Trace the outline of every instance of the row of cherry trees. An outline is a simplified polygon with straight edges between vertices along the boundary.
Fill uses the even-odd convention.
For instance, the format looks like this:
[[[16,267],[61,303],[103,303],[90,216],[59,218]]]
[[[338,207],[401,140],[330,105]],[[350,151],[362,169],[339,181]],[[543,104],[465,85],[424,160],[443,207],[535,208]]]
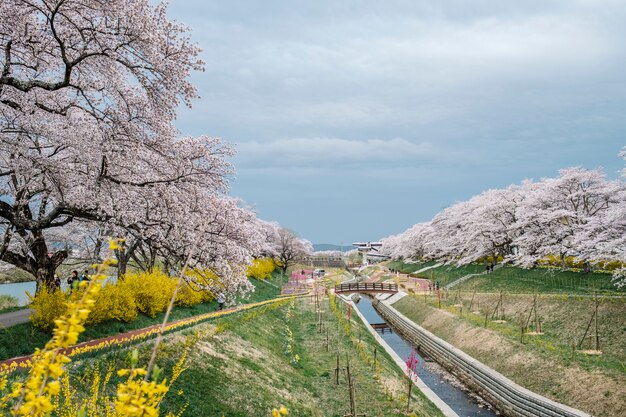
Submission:
[[[181,137],[173,124],[178,105],[189,105],[198,93],[189,80],[190,72],[204,70],[197,46],[190,40],[188,28],[167,18],[164,4],[153,5],[147,0],[2,0],[0,8],[0,260],[31,273],[40,285],[55,286],[53,276],[58,266],[77,252],[97,261],[106,236],[125,238],[124,247],[116,253],[121,274],[130,260],[149,270],[159,258],[177,266],[188,260],[192,267],[218,276],[227,290],[246,289],[245,270],[253,255],[279,253],[281,226],[258,221],[253,213],[228,195],[228,180],[234,171],[226,159],[234,151],[218,139],[207,137]]]
[[[501,256],[505,261],[524,267],[534,267],[545,257],[555,257],[564,265],[566,258],[573,257],[590,268],[602,261],[626,262],[626,184],[619,180],[608,180],[601,170],[589,170],[578,167],[561,170],[558,177],[543,179],[537,182],[528,181],[502,189],[488,190],[468,200],[454,204],[437,214],[430,222],[418,223],[401,234],[384,239],[383,252],[394,258],[436,259],[461,265],[490,257],[497,260]],[[623,268],[615,272],[618,283],[623,285],[625,272]]]

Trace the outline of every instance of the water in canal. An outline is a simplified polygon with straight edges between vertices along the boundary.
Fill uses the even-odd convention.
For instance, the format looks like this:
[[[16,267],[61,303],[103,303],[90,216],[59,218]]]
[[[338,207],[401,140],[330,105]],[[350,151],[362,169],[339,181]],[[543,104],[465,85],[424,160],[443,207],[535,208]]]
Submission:
[[[419,362],[416,371],[420,379],[461,417],[485,417],[498,415],[493,411],[486,407],[484,402],[463,388],[458,380],[434,363],[424,359],[421,353],[417,351]],[[387,329],[377,331],[388,345],[405,361],[415,349],[413,345],[388,327]],[[371,299],[367,297],[362,297],[356,306],[369,323],[385,323],[384,319],[376,312],[371,303]]]

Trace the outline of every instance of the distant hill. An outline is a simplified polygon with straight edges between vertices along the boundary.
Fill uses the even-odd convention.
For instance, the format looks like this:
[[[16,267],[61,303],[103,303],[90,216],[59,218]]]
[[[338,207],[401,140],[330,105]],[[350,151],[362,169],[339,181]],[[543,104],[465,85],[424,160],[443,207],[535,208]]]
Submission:
[[[313,244],[314,251],[337,251],[346,252],[356,248],[352,247],[354,246],[344,246],[332,244]]]

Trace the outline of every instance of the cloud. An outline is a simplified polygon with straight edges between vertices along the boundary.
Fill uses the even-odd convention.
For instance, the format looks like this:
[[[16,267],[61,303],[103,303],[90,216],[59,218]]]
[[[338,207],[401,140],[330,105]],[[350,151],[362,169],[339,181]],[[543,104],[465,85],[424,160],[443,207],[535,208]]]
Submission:
[[[428,142],[416,143],[400,138],[384,140],[378,139],[356,140],[349,140],[338,138],[323,138],[300,138],[282,139],[266,142],[243,142],[236,147],[238,152],[238,166],[245,168],[257,166],[266,166],[270,160],[273,166],[315,167],[341,164],[346,165],[357,165],[361,167],[384,164],[414,164],[419,160],[425,160],[433,157],[438,153],[436,148]]]
[[[258,205],[269,218],[293,221],[289,225],[311,239],[361,233],[362,225],[377,214],[378,205],[368,205],[372,196],[351,191],[373,186],[382,200],[404,196],[403,204],[394,206],[397,212],[375,227],[397,229],[431,217],[435,210],[485,189],[502,186],[528,178],[555,175],[561,167],[581,165],[591,168],[603,165],[609,174],[623,168],[623,161],[616,156],[626,137],[626,85],[623,72],[626,61],[626,2],[622,0],[473,0],[398,0],[388,1],[319,0],[267,1],[172,0],[170,9],[177,19],[193,27],[192,38],[202,46],[207,71],[193,75],[202,99],[178,113],[177,127],[185,134],[209,134],[237,144],[235,191],[243,198]],[[340,189],[364,207],[356,214],[338,206],[332,212],[344,220],[341,226],[324,226],[328,213],[299,205],[303,199],[324,200],[337,178],[342,180]]]

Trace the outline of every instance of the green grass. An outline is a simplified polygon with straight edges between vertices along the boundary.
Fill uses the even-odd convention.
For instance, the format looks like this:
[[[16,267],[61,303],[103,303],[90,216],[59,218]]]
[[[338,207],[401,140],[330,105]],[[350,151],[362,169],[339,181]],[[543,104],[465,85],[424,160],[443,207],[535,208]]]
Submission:
[[[485,269],[484,265],[471,264],[458,267],[450,265],[445,265],[430,269],[419,274],[419,276],[434,281],[438,281],[440,288],[455,280],[469,274],[474,274],[483,272]],[[436,264],[436,261],[432,261],[416,264],[410,264],[399,261],[393,261],[387,264],[387,267],[391,269],[396,269],[404,273],[413,273],[419,270]]]
[[[37,348],[42,348],[50,338],[51,334],[33,327],[31,323],[25,323],[0,330],[0,360],[31,354]],[[80,337],[79,342],[96,339],[147,327],[161,323],[164,317],[164,313],[160,313],[153,318],[139,314],[136,320],[129,323],[113,320],[87,327]],[[237,304],[251,303],[277,297],[280,293],[280,288],[271,285],[264,280],[251,279],[257,290],[244,298],[237,299]],[[217,302],[213,302],[199,304],[189,307],[177,307],[173,309],[170,318],[170,322],[217,310]],[[273,283],[278,279],[276,274],[269,281]]]
[[[353,319],[350,335],[346,334],[329,310],[327,301],[323,300],[323,318],[330,336],[330,349],[327,353],[325,347],[326,332],[318,333],[316,325],[316,316],[309,298],[297,300],[292,318],[285,320],[286,305],[279,308],[263,308],[252,318],[246,313],[220,318],[219,323],[226,327],[226,331],[216,336],[202,338],[191,350],[187,363],[187,368],[163,402],[162,410],[175,411],[187,406],[184,416],[270,416],[272,409],[283,405],[288,408],[290,416],[342,416],[349,411],[347,383],[342,373],[339,386],[334,384],[333,375],[337,352],[340,352],[341,366],[346,367],[346,354],[350,359],[350,366],[356,382],[357,410],[371,416],[403,416],[405,401],[401,394],[407,389],[402,372],[377,345],[362,323]],[[170,336],[162,347],[158,362],[163,369],[172,369],[183,349],[184,339],[180,334]],[[438,410],[414,388],[411,408],[419,417],[442,416]],[[284,352],[284,334],[285,322],[293,332],[295,351],[301,358],[295,367]],[[377,347],[379,366],[376,374],[365,358]],[[108,360],[113,360],[118,368],[126,365],[124,351],[108,355]],[[72,371],[76,376],[93,366],[92,361],[87,361]],[[145,346],[141,353],[142,363],[149,355]],[[82,380],[86,390],[89,385],[89,380]],[[209,324],[198,327],[206,329]]]
[[[9,307],[1,309],[0,310],[0,314],[12,312],[25,309],[29,307],[25,306],[15,306],[13,307]]]
[[[513,293],[559,293],[576,294],[611,293],[626,294],[626,287],[619,289],[612,283],[612,275],[605,273],[591,273],[564,271],[553,268],[544,268],[526,269],[510,266],[505,266],[490,273],[474,277],[461,285],[463,290],[471,290],[475,289],[479,292],[496,292],[503,291]],[[468,274],[478,274],[485,271],[485,264],[472,264],[459,267],[453,266],[442,266],[424,271],[420,276],[435,281],[439,281],[440,287]],[[400,261],[392,261],[387,264],[387,267],[410,273],[427,266],[435,264],[433,262],[418,264],[407,264]]]
[[[477,274],[485,271],[485,267],[483,265],[471,264],[458,267],[454,266],[446,265],[430,269],[420,274],[421,277],[426,278],[430,280],[439,282],[439,287],[441,288],[450,283],[468,274]]]
[[[416,263],[406,263],[399,260],[391,261],[386,264],[389,269],[398,270],[403,273],[413,273],[419,270],[436,264],[438,261],[432,261]]]
[[[564,271],[556,269],[541,268],[531,269],[523,269],[515,267],[506,266],[488,274],[470,279],[461,285],[463,290],[475,289],[480,292],[496,292],[503,291],[517,293],[556,293],[591,294],[595,292],[604,293],[625,293],[624,289],[620,290],[612,283],[610,274],[602,273],[591,273]]]
[[[612,373],[626,374],[626,303],[624,299],[603,299],[599,311],[599,331],[603,356],[590,356],[572,351],[572,343],[577,345],[582,337],[594,311],[593,300],[585,298],[543,296],[538,298],[538,313],[544,334],[540,336],[526,336],[524,345],[519,344],[521,349],[530,350],[547,358],[560,361],[564,365],[577,364],[587,369],[594,369]],[[481,314],[472,314],[469,310],[472,293],[457,293],[451,290],[445,299],[441,300],[442,308],[474,326],[484,328],[486,312],[491,317],[500,295],[476,294],[472,310]],[[520,339],[519,317],[521,313],[526,320],[533,300],[531,296],[506,294],[504,300],[506,323],[494,323],[489,316],[487,327],[512,341],[517,343]],[[424,297],[417,296],[404,302],[398,306],[408,312],[415,308],[424,308]],[[437,297],[428,297],[426,302],[430,309],[438,306]],[[591,348],[590,341],[585,341],[583,348]],[[464,314],[458,306],[463,305]],[[411,300],[413,305],[409,306]]]

